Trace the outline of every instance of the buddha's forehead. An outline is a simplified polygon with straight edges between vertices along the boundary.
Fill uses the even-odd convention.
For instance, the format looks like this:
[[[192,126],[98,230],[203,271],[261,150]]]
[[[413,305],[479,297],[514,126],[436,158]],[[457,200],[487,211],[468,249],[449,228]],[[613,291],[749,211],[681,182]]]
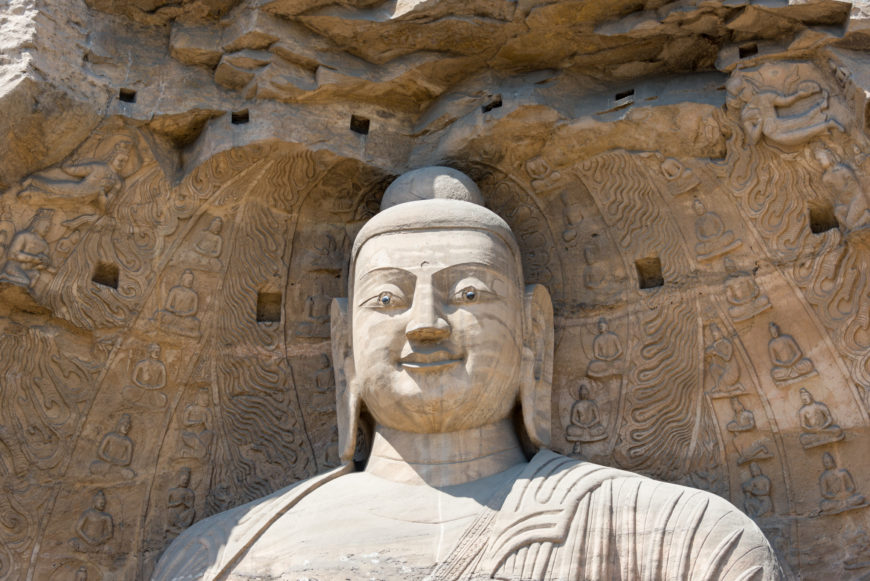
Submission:
[[[445,229],[438,229],[389,233],[376,236],[368,240],[360,249],[356,262],[354,276],[357,281],[369,272],[382,269],[392,268],[413,271],[422,269],[435,272],[452,266],[478,264],[504,274],[512,279],[518,278],[516,260],[510,249],[498,236],[486,231],[471,229]]]

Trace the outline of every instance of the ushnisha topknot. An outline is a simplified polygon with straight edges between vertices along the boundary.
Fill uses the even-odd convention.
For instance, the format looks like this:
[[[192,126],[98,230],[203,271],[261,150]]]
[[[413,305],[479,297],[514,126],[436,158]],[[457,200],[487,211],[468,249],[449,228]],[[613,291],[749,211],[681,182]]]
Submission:
[[[397,178],[385,191],[380,207],[381,211],[406,202],[433,199],[446,199],[466,201],[483,206],[484,201],[479,189],[472,179],[465,174],[455,169],[443,166],[430,166],[406,172]]]
[[[491,233],[503,241],[515,257],[518,275],[522,278],[521,255],[515,238],[508,224],[500,217],[485,207],[482,195],[478,187],[466,174],[448,167],[432,166],[410,171],[398,177],[386,190],[381,203],[381,211],[362,227],[355,240],[351,256],[351,279],[360,248],[373,237],[384,234],[434,230],[480,230]]]

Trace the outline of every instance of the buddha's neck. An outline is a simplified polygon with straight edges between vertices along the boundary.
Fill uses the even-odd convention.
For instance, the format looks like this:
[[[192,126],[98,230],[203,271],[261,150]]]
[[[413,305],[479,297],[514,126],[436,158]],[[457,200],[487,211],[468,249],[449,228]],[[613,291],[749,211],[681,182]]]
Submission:
[[[468,430],[446,433],[415,433],[396,430],[381,426],[377,426],[370,457],[365,472],[392,481],[441,487],[465,483],[496,474],[526,460],[511,420],[507,419],[496,423]]]

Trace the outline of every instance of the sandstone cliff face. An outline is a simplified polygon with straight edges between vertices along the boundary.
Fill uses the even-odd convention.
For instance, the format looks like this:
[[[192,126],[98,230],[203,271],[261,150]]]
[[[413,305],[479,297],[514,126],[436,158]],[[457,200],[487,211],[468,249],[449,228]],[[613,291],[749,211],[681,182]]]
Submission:
[[[864,458],[870,439],[870,374],[867,144],[870,35],[864,7],[838,2],[699,2],[195,0],[76,1],[10,0],[0,7],[0,504],[0,579],[146,579],[163,547],[191,522],[322,471],[335,463],[334,394],[329,345],[329,300],[346,292],[349,245],[394,175],[430,163],[452,165],[477,179],[489,206],[508,220],[521,242],[527,281],[545,283],[557,303],[552,440],[557,451],[717,492],[757,519],[795,577],[862,578],[870,569],[870,467]]]

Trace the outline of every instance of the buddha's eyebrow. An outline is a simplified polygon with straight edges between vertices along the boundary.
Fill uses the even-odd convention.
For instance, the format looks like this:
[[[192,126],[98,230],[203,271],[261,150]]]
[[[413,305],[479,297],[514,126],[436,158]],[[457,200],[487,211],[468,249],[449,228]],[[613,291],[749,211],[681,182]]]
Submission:
[[[453,270],[468,271],[485,271],[497,275],[504,276],[505,274],[502,270],[493,265],[479,262],[469,262],[451,265],[450,265],[436,272],[435,275],[450,274]]]
[[[366,272],[360,277],[359,284],[362,285],[367,283],[371,279],[376,277],[379,279],[385,278],[383,277],[394,279],[398,278],[412,281],[416,279],[416,276],[410,272],[406,270],[394,267],[382,267],[378,268],[375,268]]]

